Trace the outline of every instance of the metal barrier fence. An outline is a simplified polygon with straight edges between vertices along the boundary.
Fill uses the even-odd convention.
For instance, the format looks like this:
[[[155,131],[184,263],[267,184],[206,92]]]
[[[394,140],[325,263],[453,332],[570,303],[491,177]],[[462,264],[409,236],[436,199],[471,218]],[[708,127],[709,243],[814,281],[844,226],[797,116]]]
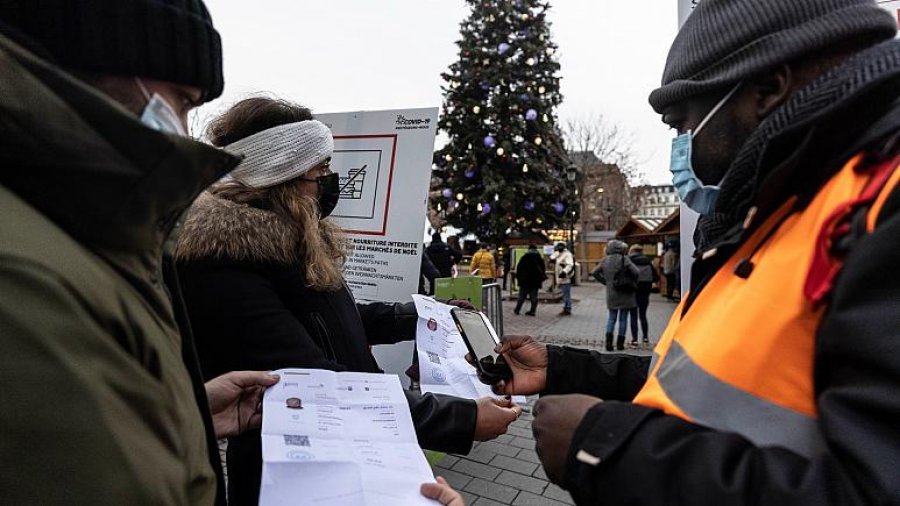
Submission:
[[[482,311],[488,318],[491,322],[499,337],[504,336],[503,323],[503,317],[502,294],[501,285],[498,283],[491,283],[482,286]]]

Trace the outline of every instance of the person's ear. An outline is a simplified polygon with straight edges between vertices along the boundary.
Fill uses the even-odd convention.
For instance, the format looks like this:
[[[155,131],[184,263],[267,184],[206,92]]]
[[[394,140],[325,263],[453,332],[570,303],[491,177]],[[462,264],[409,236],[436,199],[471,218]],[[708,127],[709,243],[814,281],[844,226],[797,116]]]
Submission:
[[[760,121],[786,102],[794,90],[796,76],[788,64],[782,64],[767,73],[751,80],[755,114]]]

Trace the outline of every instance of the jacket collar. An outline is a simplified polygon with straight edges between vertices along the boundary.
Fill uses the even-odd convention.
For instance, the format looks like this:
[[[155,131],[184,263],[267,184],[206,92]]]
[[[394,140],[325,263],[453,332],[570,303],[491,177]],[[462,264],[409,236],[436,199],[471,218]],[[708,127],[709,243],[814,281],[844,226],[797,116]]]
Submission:
[[[270,263],[292,265],[300,262],[299,249],[300,235],[298,230],[273,212],[228,200],[208,193],[203,193],[195,202],[186,215],[179,235],[175,253],[177,262],[212,260]]]
[[[119,253],[137,254],[155,265],[161,255],[163,242],[180,214],[201,191],[236,166],[240,159],[223,151],[189,139],[175,137],[147,128],[131,113],[104,95],[65,72],[40,59],[0,34],[0,109],[5,120],[0,125],[0,183],[13,191],[75,238],[92,249],[104,251],[120,258]]]

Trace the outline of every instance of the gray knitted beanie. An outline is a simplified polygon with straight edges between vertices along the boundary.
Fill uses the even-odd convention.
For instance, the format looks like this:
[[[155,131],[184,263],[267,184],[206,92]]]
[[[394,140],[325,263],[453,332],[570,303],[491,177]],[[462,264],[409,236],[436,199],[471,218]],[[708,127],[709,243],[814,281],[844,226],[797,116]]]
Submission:
[[[897,30],[897,21],[873,0],[701,0],[676,37],[669,52],[660,87],[650,93],[649,102],[657,113],[677,102],[735,84],[781,63],[787,63],[800,57],[850,39],[869,36],[873,42],[893,38]]]

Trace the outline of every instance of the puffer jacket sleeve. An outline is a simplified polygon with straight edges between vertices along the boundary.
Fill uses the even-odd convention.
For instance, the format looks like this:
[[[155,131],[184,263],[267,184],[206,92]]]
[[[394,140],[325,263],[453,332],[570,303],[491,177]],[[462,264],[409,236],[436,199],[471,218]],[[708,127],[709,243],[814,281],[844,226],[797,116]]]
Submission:
[[[548,370],[547,387],[543,394],[564,394],[581,393],[595,396],[605,400],[616,400],[631,401],[646,381],[651,358],[624,354],[604,354],[594,351],[548,345]]]
[[[413,392],[405,391],[418,438],[419,445],[423,448],[431,450],[452,453],[467,454],[470,450],[473,442],[477,413],[477,409],[475,401],[455,397],[429,393],[424,395],[417,394]]]
[[[370,303],[356,303],[359,311],[369,344],[373,345],[384,344],[393,344],[403,341],[414,340],[416,332],[417,313],[413,302],[403,303],[389,303],[374,302]]]
[[[900,482],[897,478],[900,464],[900,440],[897,436],[897,422],[900,418],[900,269],[895,267],[900,251],[900,191],[895,190],[886,204],[874,232],[857,243],[847,256],[833,290],[827,311],[816,333],[815,378],[819,428],[825,444],[821,454],[808,458],[781,448],[758,448],[740,436],[711,430],[642,406],[618,402],[603,402],[589,411],[578,428],[570,448],[564,484],[578,504],[711,505],[726,504],[736,506],[766,504],[816,506],[900,504]]]

